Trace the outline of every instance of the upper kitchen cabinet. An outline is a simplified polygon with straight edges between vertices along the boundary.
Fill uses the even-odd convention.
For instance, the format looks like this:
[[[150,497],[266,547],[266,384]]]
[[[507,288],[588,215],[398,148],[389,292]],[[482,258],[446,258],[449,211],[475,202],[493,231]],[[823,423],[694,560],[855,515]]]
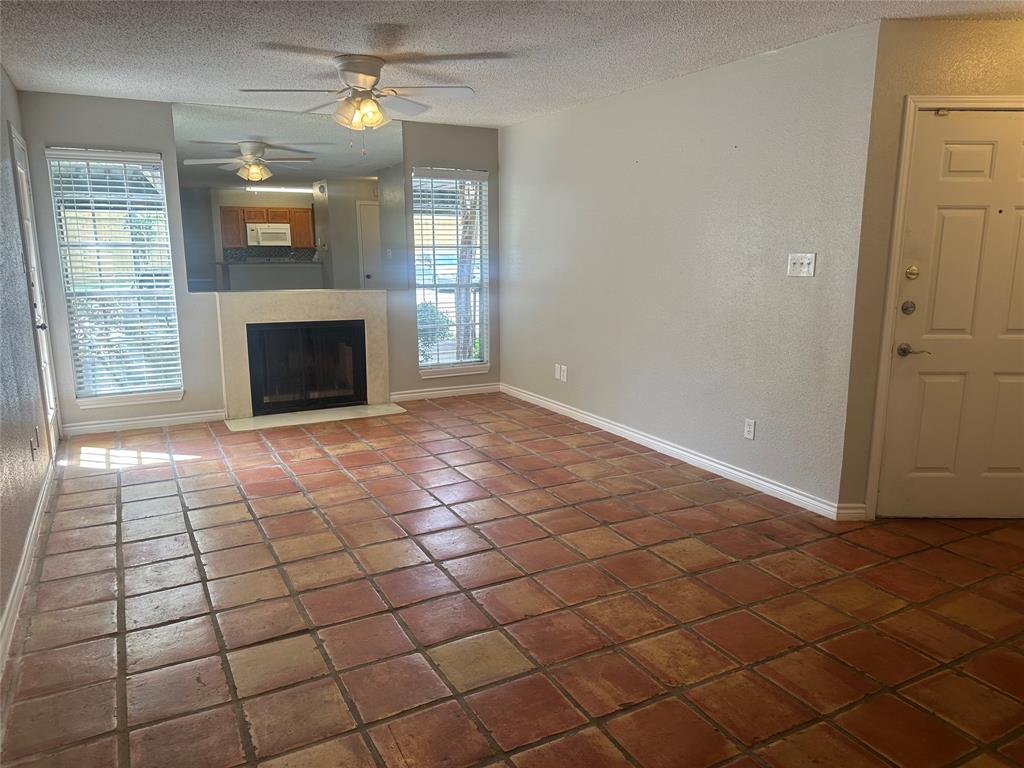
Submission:
[[[313,212],[312,208],[293,208],[287,210],[288,219],[290,225],[292,246],[298,248],[316,248],[314,233]]]
[[[268,214],[268,210],[265,208],[246,207],[244,210],[244,219],[246,223],[269,223]]]
[[[220,223],[222,247],[229,248],[244,247],[246,243],[246,235],[244,213],[244,209],[237,207],[221,206],[220,211]]]
[[[290,209],[286,208],[266,208],[267,223],[291,223]]]

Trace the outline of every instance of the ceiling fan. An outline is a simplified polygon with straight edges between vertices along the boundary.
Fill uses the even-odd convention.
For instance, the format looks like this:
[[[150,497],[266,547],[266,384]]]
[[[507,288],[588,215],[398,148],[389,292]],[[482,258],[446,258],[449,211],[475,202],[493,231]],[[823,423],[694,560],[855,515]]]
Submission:
[[[270,178],[273,174],[267,164],[274,163],[301,163],[314,161],[315,157],[308,155],[293,155],[266,157],[267,149],[286,149],[288,148],[257,141],[240,141],[238,142],[223,142],[229,145],[233,144],[237,145],[240,155],[233,158],[187,159],[182,162],[186,165],[218,165],[221,170],[236,170],[238,176],[250,182],[258,182]],[[223,143],[221,142],[202,142],[206,143]]]
[[[332,56],[342,87],[338,89],[266,89],[244,88],[239,90],[250,93],[320,93],[331,94],[331,100],[304,111],[313,112],[337,102],[334,118],[339,124],[356,131],[379,128],[391,121],[391,113],[405,117],[413,117],[427,111],[430,106],[409,97],[434,99],[439,98],[458,99],[471,98],[475,93],[469,86],[448,86],[380,87],[381,72],[386,62],[382,57],[358,54],[340,54]]]

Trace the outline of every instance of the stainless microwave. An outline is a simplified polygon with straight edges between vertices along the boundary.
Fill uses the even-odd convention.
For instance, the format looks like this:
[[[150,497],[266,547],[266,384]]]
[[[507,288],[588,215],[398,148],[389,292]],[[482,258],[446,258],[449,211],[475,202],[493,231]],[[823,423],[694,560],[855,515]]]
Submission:
[[[247,245],[252,246],[291,246],[291,240],[290,225],[286,223],[260,223],[246,225],[247,235]]]

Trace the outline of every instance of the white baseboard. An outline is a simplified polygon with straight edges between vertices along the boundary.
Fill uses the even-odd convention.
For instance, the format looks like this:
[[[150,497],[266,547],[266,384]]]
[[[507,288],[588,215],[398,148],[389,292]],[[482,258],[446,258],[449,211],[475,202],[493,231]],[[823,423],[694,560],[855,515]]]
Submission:
[[[150,428],[211,421],[222,421],[225,417],[225,412],[221,410],[212,410],[145,417],[89,421],[62,424],[62,433],[65,437],[78,435],[103,432]]]
[[[50,461],[33,510],[15,577],[0,620],[0,665],[5,664],[14,635],[21,606],[33,563],[41,525],[53,491],[53,486],[57,476],[55,461]]]
[[[392,402],[430,398],[438,398],[455,396],[498,392],[500,385],[496,383],[483,384],[409,390],[394,392],[390,394]]]
[[[835,519],[841,521],[860,521],[870,519],[865,503],[855,504],[841,503],[837,505]]]
[[[499,386],[501,392],[592,425],[693,465],[712,472],[796,505],[807,510],[832,519],[863,519],[863,507],[861,507],[861,517],[853,517],[852,505],[844,505],[841,511],[836,503],[681,446],[613,421],[534,393],[504,383]]]

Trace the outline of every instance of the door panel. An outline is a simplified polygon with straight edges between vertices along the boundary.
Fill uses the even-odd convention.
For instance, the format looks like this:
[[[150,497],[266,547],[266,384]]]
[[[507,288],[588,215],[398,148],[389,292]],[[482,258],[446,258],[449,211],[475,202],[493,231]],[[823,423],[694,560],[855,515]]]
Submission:
[[[381,266],[381,248],[380,207],[377,202],[369,201],[357,201],[357,223],[361,271],[361,284],[363,288],[374,289],[383,287],[380,274]]]
[[[41,394],[43,402],[45,434],[40,440],[41,446],[43,441],[51,459],[55,457],[59,439],[58,409],[55,376],[52,363],[52,352],[39,257],[37,235],[26,145],[22,137],[11,126],[10,133],[14,166],[16,193],[33,315],[32,321],[35,328],[35,342]]]
[[[1017,111],[950,111],[918,111],[910,153],[899,268],[898,307],[916,305],[908,312],[897,312],[878,501],[879,516],[1024,516],[1024,260],[1024,185],[1020,150],[1024,136],[1024,113]],[[911,354],[899,355],[899,345],[909,345]]]
[[[981,258],[986,216],[986,209],[947,209],[938,211],[938,232],[935,241],[934,264],[934,287],[929,300],[931,311],[930,333],[957,332],[971,334],[977,279]]]

